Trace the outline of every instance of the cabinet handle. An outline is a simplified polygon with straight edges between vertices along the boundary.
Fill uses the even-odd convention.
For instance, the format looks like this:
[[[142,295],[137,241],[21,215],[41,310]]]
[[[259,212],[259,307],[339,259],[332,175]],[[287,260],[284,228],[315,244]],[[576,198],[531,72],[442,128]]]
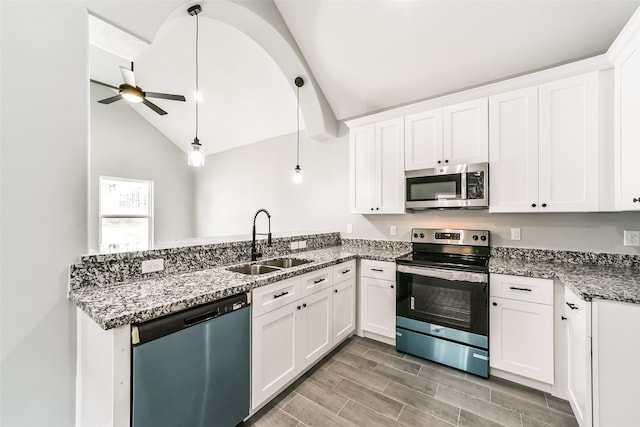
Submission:
[[[384,272],[384,270],[383,269],[372,268],[369,270],[373,271],[378,272]]]
[[[285,291],[281,293],[276,295],[274,293],[273,298],[275,299],[279,298],[288,294],[290,293],[287,291]]]
[[[379,210],[379,207],[376,207],[376,210]]]
[[[635,203],[639,201],[640,201],[640,198],[633,198],[633,202]]]
[[[322,278],[320,279],[316,280],[315,279],[314,284],[316,284],[320,283],[326,280],[326,278]]]
[[[439,160],[438,159],[437,164],[441,164],[443,162]]]
[[[510,289],[513,290],[526,291],[531,292],[532,290],[533,289],[525,288],[515,287],[511,286]]]
[[[334,293],[338,293],[338,290],[336,289],[334,289]]]
[[[394,285],[391,285],[390,288],[393,289],[394,287]]]
[[[448,163],[448,160],[443,161],[446,163]]]
[[[534,202],[533,204],[532,202],[531,207],[535,208],[537,206]]]
[[[567,317],[563,316],[561,316],[561,320],[567,320]]]
[[[305,308],[308,306],[306,305],[308,304],[304,303],[301,305]]]
[[[543,208],[546,208],[547,206],[546,202],[545,204],[544,202],[542,205]]]
[[[497,306],[498,305],[497,302],[493,302],[492,304],[493,306]]]
[[[343,275],[348,273],[352,270],[350,269],[348,269],[341,272],[342,275],[343,273]]]
[[[375,210],[373,209],[375,208],[371,208],[371,211]]]
[[[580,308],[579,307],[572,303],[566,302],[566,305],[570,307],[572,310],[576,310]]]
[[[301,310],[301,306],[299,304],[297,307],[297,310]]]

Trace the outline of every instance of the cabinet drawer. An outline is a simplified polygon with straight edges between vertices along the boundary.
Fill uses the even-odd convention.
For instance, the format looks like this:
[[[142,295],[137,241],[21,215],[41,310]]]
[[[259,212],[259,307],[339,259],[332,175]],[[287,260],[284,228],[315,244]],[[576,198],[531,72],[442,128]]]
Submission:
[[[255,318],[273,310],[283,306],[300,298],[300,289],[299,285],[300,281],[298,277],[285,280],[254,289],[252,292],[252,317]]]
[[[495,274],[490,275],[490,293],[492,297],[499,297],[514,300],[531,302],[550,305],[553,305],[553,280],[547,279]]]
[[[342,263],[338,264],[333,267],[333,271],[334,285],[348,279],[355,277],[356,269],[356,260],[352,260]]]
[[[301,297],[307,296],[332,286],[333,282],[333,267],[329,267],[305,274],[300,277]]]
[[[396,264],[391,262],[368,260],[361,260],[361,276],[364,277],[374,278],[392,281],[396,281]]]

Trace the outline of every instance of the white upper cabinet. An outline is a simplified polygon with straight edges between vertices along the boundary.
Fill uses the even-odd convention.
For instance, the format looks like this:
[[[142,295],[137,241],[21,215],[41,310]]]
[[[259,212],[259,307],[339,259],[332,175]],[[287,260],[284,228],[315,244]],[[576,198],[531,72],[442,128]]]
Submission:
[[[444,165],[486,162],[488,158],[488,118],[487,97],[411,115],[405,116],[405,170],[416,170],[433,168]]]
[[[489,148],[490,170],[490,212],[527,212],[533,210],[531,205],[538,201],[538,87],[533,87],[509,92],[490,97],[489,102],[490,117],[489,126],[490,143]]]
[[[358,214],[377,214],[404,213],[404,118],[399,118],[351,129],[350,134],[350,212]]]
[[[443,110],[444,143],[443,147],[445,164],[466,164],[484,162],[488,161],[488,116],[487,97],[446,107]]]
[[[615,131],[614,144],[615,166],[615,210],[640,210],[640,169],[637,164],[640,157],[640,78],[640,35],[636,34],[615,60],[614,78],[615,82],[615,105],[614,109],[615,119],[614,127]]]
[[[436,109],[407,116],[405,118],[405,170],[416,170],[434,168],[443,161],[443,146],[442,109]]]
[[[490,97],[490,208],[491,212],[574,212],[599,210],[599,97],[599,75],[597,71],[528,88],[509,92]]]
[[[597,211],[599,207],[599,162],[598,158],[599,146],[599,106],[598,101],[599,79],[597,71],[541,85],[539,87],[539,203],[542,208],[553,212],[570,211]]]

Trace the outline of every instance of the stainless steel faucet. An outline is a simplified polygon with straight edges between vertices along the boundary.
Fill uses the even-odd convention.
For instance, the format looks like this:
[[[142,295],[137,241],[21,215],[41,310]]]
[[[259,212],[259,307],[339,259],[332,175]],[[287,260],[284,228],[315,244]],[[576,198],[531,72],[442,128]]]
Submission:
[[[259,209],[255,214],[253,221],[252,235],[251,256],[251,261],[256,261],[258,257],[262,257],[262,253],[258,253],[256,250],[256,235],[267,235],[267,245],[270,246],[272,245],[272,236],[270,228],[270,219],[271,217],[269,213],[266,209]],[[268,226],[269,228],[268,233],[256,233],[256,220],[258,216],[262,211],[267,215],[268,219]]]

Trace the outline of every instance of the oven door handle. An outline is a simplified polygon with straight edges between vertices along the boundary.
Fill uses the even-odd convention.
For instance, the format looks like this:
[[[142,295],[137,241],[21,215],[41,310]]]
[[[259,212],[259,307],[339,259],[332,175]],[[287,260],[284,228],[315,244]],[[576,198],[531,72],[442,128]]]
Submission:
[[[478,273],[458,271],[422,267],[418,267],[403,265],[397,265],[397,271],[401,273],[406,273],[420,276],[437,278],[452,281],[457,281],[477,283],[487,283],[488,279],[488,275],[485,273]]]

